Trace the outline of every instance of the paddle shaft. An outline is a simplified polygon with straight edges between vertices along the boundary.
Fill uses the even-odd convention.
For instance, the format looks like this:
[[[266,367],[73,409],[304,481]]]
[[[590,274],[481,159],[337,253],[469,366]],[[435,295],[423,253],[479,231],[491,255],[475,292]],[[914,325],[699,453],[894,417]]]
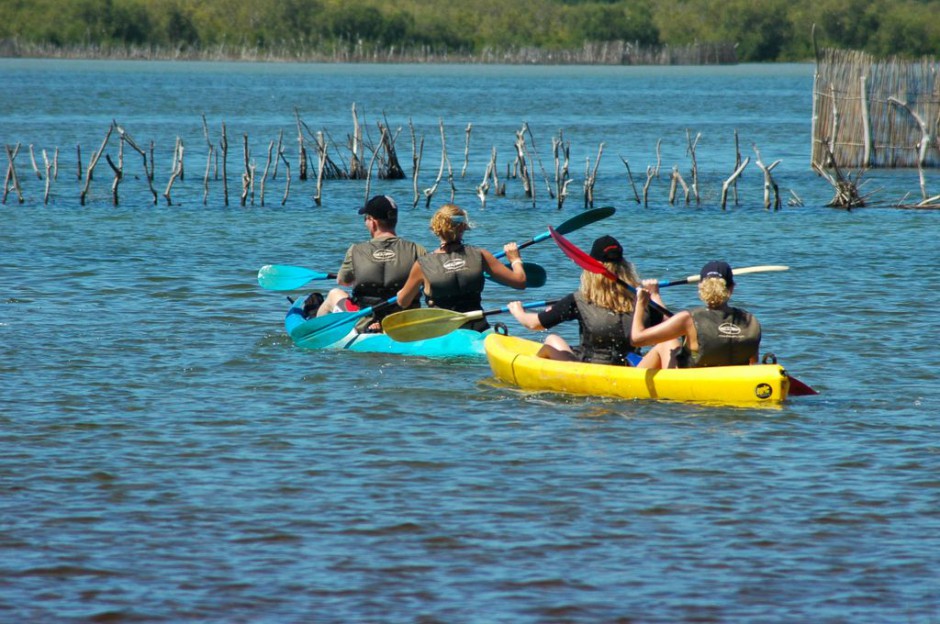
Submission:
[[[762,265],[757,266],[738,268],[733,270],[734,275],[739,275],[764,272],[776,272],[789,270],[790,267],[781,265]],[[660,280],[659,287],[668,287],[677,285],[681,285],[693,283],[697,283],[701,281],[700,275],[690,275],[688,277],[673,281]]]

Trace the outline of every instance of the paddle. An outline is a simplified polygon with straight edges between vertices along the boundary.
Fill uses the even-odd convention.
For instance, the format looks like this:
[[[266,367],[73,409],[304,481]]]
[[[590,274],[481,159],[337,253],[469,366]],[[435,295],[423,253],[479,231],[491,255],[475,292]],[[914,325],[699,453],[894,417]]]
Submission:
[[[593,209],[580,213],[558,225],[554,230],[560,234],[567,234],[580,228],[608,217],[614,214],[616,210],[614,207],[604,207]],[[549,230],[540,234],[525,242],[518,245],[518,249],[522,249],[541,241],[548,239],[551,235],[552,228],[549,226]],[[494,255],[497,259],[506,256],[505,252],[500,252]]]
[[[331,313],[309,319],[296,327],[291,332],[291,336],[295,343],[301,346],[315,349],[324,347],[341,339],[349,332],[358,319],[368,316],[375,312],[393,305],[397,302],[397,295],[383,302],[356,312],[336,313]]]
[[[601,262],[595,259],[553,230],[551,235],[563,252],[577,264],[584,269],[601,275],[618,283],[625,287],[631,292],[635,294],[637,290],[632,286],[607,269]],[[790,395],[799,396],[818,394],[810,386],[788,374],[790,381]],[[649,305],[667,317],[672,316],[672,312],[650,299]]]
[[[443,336],[458,329],[468,322],[480,319],[492,315],[509,311],[508,305],[500,308],[484,311],[459,312],[438,308],[422,308],[402,311],[394,313],[384,318],[382,322],[383,331],[394,340],[401,342],[410,342]],[[524,304],[523,309],[547,306],[556,301],[538,301]]]
[[[778,265],[760,265],[733,269],[734,276],[746,274],[765,272],[776,272],[789,270],[790,266]],[[697,283],[701,281],[700,275],[691,275],[685,278],[673,281],[661,280],[658,287],[667,287],[686,284]]]
[[[613,207],[603,207],[582,212],[558,225],[555,231],[565,234],[613,215],[617,209]],[[537,264],[528,262],[522,262],[526,275],[526,288],[543,287],[547,278],[544,268]],[[550,232],[546,231],[518,245],[520,250],[549,238]],[[506,256],[505,250],[493,255],[498,259]],[[490,278],[489,273],[484,273],[485,277]],[[512,268],[509,264],[506,268]]]
[[[311,270],[303,267],[286,265],[263,265],[258,273],[258,282],[261,287],[269,290],[282,291],[298,289],[310,281],[322,279],[334,279],[338,276],[334,273],[325,273]]]

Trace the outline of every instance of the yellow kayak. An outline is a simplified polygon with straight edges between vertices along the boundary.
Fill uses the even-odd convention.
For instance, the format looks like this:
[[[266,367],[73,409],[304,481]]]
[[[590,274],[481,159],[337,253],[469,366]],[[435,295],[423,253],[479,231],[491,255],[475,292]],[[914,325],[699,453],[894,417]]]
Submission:
[[[493,333],[485,339],[484,346],[491,369],[498,380],[524,389],[629,399],[652,399],[746,405],[762,404],[777,405],[786,400],[791,382],[783,367],[775,364],[660,370],[645,370],[631,367],[556,361],[540,358],[535,355],[541,346],[539,342]]]

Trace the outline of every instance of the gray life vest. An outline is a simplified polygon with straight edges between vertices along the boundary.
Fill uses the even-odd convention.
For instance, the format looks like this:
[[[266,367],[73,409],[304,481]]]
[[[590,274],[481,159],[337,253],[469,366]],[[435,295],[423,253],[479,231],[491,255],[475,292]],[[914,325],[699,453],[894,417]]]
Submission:
[[[452,251],[440,253],[430,253],[417,259],[430,286],[430,292],[426,294],[427,305],[461,312],[475,311],[481,309],[484,284],[484,261],[482,253],[479,249],[468,245],[461,245]]]
[[[630,342],[633,312],[619,313],[586,301],[581,292],[577,292],[574,296],[580,317],[579,329],[580,333],[580,344],[576,351],[582,362],[623,365],[629,352],[639,352]]]
[[[369,307],[393,297],[403,286],[415,261],[423,251],[416,243],[395,237],[375,239],[354,245],[350,249],[355,283],[352,293],[353,300],[361,307]]]
[[[761,335],[761,328],[757,319],[745,310],[728,306],[719,309],[697,308],[690,311],[696,330],[699,348],[697,352],[692,352],[685,344],[679,357],[680,366],[689,368],[718,366],[747,365],[752,358],[758,358]]]

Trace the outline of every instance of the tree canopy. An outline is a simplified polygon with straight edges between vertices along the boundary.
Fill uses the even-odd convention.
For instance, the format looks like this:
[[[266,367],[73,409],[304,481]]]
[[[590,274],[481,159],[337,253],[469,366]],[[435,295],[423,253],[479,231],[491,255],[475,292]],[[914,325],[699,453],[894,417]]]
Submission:
[[[489,0],[395,0],[151,0],[7,0],[0,4],[0,40],[47,48],[85,48],[107,54],[108,50],[131,46],[207,54],[224,46],[252,48],[267,54],[301,58],[343,49],[374,51],[422,48],[460,55],[529,47],[545,50],[577,50],[587,43],[620,41],[649,47],[723,43],[737,45],[737,59],[744,62],[807,60],[813,57],[812,29],[815,24],[819,45],[863,50],[877,56],[920,57],[940,51],[940,0],[764,0],[758,4],[747,0],[530,0],[524,3]]]

